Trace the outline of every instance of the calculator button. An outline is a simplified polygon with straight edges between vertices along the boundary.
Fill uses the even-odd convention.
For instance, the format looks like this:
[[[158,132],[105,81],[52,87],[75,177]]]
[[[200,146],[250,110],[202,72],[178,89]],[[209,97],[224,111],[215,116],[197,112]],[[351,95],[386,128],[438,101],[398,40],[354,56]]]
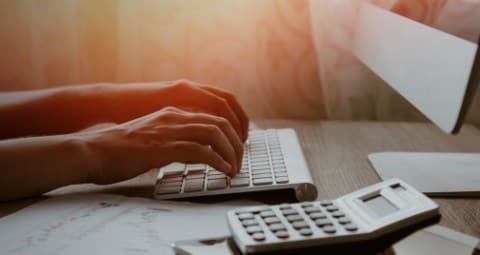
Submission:
[[[334,205],[330,205],[326,207],[326,210],[329,212],[333,212],[339,210],[337,209],[339,208]]]
[[[323,232],[327,233],[328,234],[332,234],[336,232],[336,228],[332,225],[328,225],[323,227],[322,228]]]
[[[333,224],[330,220],[326,219],[317,219],[316,221],[315,219],[315,224],[319,227],[321,227],[329,225],[333,225]]]
[[[238,218],[241,220],[254,219],[254,215],[250,213],[240,213],[239,215],[238,213]]]
[[[281,230],[276,232],[275,231],[275,236],[276,234],[277,238],[284,239],[289,238],[289,233],[287,231]]]
[[[331,214],[331,215],[336,218],[344,217],[346,215],[342,212],[340,211],[336,211]]]
[[[280,224],[273,224],[268,226],[269,229],[273,232],[279,231],[282,230],[286,230],[286,227],[282,224],[278,223]]]
[[[263,185],[272,184],[273,182],[272,178],[264,178],[260,179],[253,179],[253,184],[256,185]]]
[[[283,209],[285,210],[281,210],[284,216],[295,215],[299,213],[295,210],[293,209],[292,209]]]
[[[292,225],[294,228],[298,230],[299,229],[300,229],[304,228],[309,227],[308,223],[304,221],[295,221],[297,222],[293,222]]]
[[[244,220],[243,222],[242,220],[242,225],[245,227],[254,226],[258,226],[258,222],[255,220]]]
[[[246,228],[246,230],[248,234],[252,234],[260,232],[264,232],[262,230],[259,226],[250,226]]]
[[[254,240],[260,242],[260,241],[264,241],[266,237],[265,236],[263,233],[259,232],[254,234],[253,233],[252,237]]]
[[[309,228],[302,228],[304,229],[300,229],[299,232],[302,236],[311,236],[313,233],[311,229]]]
[[[317,213],[313,213],[309,214],[309,215],[312,220],[323,219],[327,218],[327,217],[324,213],[320,212],[315,212]]]
[[[333,202],[329,201],[321,201],[320,204],[321,205],[325,207],[333,205]]]
[[[285,218],[290,222],[301,221],[305,220],[303,218],[303,217],[297,214],[295,215],[290,215]]]
[[[264,218],[265,223],[269,225],[279,223],[281,222],[280,219],[279,219],[276,217],[266,217],[268,218]]]
[[[276,215],[273,211],[269,210],[268,211],[264,211],[260,212],[260,216],[264,218],[269,217],[275,217]]]
[[[304,212],[308,214],[313,213],[321,212],[321,209],[317,207],[306,207],[308,208],[304,208]]]
[[[351,223],[349,224],[348,224],[344,226],[347,231],[351,231],[352,232],[357,230],[358,228],[355,224]]]
[[[351,220],[349,218],[345,217],[342,217],[338,219],[338,222],[343,225],[346,224],[351,223]]]

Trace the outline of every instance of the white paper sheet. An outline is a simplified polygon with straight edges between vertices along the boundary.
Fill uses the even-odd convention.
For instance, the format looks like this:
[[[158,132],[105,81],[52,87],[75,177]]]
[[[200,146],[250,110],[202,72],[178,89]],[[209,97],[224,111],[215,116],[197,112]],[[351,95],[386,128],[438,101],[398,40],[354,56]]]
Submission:
[[[171,202],[111,195],[95,194],[97,195],[77,195],[52,198],[30,206],[12,215],[0,219],[0,254],[62,254],[66,255],[75,254],[174,254],[170,247],[172,241],[191,239],[217,237],[229,235],[227,227],[225,214],[228,210],[242,206],[253,205],[257,203],[245,201],[233,201],[225,203],[207,205],[184,202]]]

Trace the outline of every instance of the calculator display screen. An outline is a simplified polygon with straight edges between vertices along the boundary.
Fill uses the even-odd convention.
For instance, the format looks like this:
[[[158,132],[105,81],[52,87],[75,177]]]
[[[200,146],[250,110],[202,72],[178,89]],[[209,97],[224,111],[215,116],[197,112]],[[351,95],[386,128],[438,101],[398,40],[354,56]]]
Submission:
[[[373,216],[382,217],[383,217],[391,214],[399,210],[396,206],[394,206],[391,202],[381,195],[376,195],[376,196],[368,198],[363,201],[367,207],[371,209],[371,211],[376,214]]]

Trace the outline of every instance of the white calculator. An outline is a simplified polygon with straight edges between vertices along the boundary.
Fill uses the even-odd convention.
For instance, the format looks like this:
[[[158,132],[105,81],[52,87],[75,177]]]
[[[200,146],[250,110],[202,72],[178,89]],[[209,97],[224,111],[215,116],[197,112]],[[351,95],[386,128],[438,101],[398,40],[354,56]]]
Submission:
[[[291,129],[250,130],[248,140],[245,145],[241,171],[233,179],[205,164],[184,164],[174,163],[160,169],[155,188],[154,197],[158,199],[175,199],[255,192],[285,190],[293,190],[298,201],[311,201],[317,198],[317,190],[314,184],[297,137],[295,131]]]
[[[407,228],[423,221],[439,217],[439,208],[436,203],[404,182],[398,179],[392,179],[387,181],[364,188],[331,201],[308,202],[270,206],[258,206],[239,209],[228,212],[227,217],[232,236],[239,250],[244,254],[250,254],[280,251],[310,247],[318,247],[339,244],[360,243],[375,239],[387,234]]]

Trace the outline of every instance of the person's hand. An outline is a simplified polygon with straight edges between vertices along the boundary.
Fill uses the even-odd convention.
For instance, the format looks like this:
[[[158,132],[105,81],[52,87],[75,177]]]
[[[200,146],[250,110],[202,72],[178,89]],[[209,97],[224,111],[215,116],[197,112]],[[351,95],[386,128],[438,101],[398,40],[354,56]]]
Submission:
[[[168,107],[151,114],[133,120],[128,122],[100,130],[83,133],[82,136],[88,141],[88,145],[92,150],[94,156],[99,163],[89,173],[88,181],[101,184],[111,183],[131,178],[155,167],[161,167],[173,162],[194,163],[204,163],[231,176],[235,175],[239,171],[243,152],[243,144],[236,129],[232,125],[230,120],[213,114],[189,112],[173,107]],[[218,109],[224,105],[213,105],[211,109]],[[242,126],[237,122],[237,129]]]

